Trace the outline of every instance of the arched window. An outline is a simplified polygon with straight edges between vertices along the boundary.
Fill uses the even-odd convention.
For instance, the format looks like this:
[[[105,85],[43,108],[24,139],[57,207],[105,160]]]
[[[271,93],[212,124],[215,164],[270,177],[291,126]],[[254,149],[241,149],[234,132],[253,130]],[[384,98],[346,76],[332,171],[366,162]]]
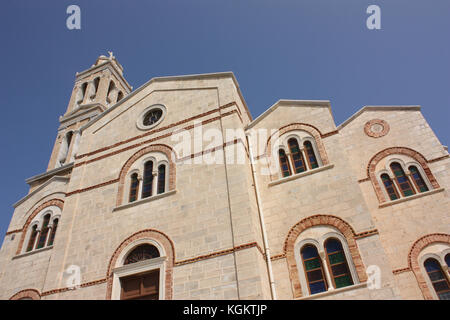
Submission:
[[[166,166],[163,164],[161,164],[158,168],[158,178],[157,193],[160,194],[165,192],[165,184],[166,176],[165,178],[166,170]]]
[[[310,294],[320,293],[326,291],[328,287],[326,282],[325,275],[321,259],[315,246],[310,244],[304,245],[301,250],[301,256],[305,272]]]
[[[108,96],[111,92],[115,87],[115,85],[113,81],[110,81],[110,83],[108,89]]]
[[[408,169],[410,172],[417,189],[420,192],[424,192],[429,191],[429,190],[417,167],[415,166],[410,166]]]
[[[28,252],[32,250],[33,249],[36,238],[38,232],[37,231],[37,225],[34,225],[32,228],[26,251]]]
[[[291,175],[291,172],[289,164],[288,159],[284,150],[280,148],[279,153],[279,158],[280,166],[283,178]]]
[[[67,148],[69,150],[72,138],[73,138],[73,131],[70,131],[66,134]]]
[[[450,253],[445,256],[445,261],[447,265],[447,267],[449,267],[450,269]]]
[[[130,190],[129,197],[129,202],[133,202],[137,200],[138,193],[139,189],[139,184],[138,175],[137,173],[133,173],[131,176]]]
[[[144,166],[143,181],[142,194],[142,198],[150,197],[152,195],[153,177],[153,162],[151,161],[147,161]]]
[[[434,289],[437,295],[440,300],[450,300],[450,287],[449,282],[440,265],[438,261],[432,258],[428,258],[424,263],[425,268]]]
[[[77,103],[79,104],[83,102],[85,95],[88,83],[86,82],[81,85],[80,90],[78,95],[78,99]]]
[[[121,287],[121,300],[157,300],[159,297],[159,291],[160,269],[158,268],[146,273],[141,273],[121,278],[120,277]],[[160,254],[158,250],[155,246],[148,244],[143,244],[132,250],[127,256],[124,262],[124,265],[132,264],[146,260],[160,257]]]
[[[313,147],[310,141],[305,141],[304,144],[306,155],[310,168],[313,169],[317,168],[319,165],[316,157],[314,151]]]
[[[381,179],[389,196],[390,200],[395,200],[399,198],[399,196],[395,186],[392,181],[388,175],[389,174],[382,174],[381,177]]]
[[[115,85],[113,81],[111,79],[108,89],[107,97],[107,101],[108,103],[112,102],[113,98],[113,92],[115,88]]]
[[[45,246],[49,229],[48,225],[49,225],[51,215],[50,214],[46,214],[44,217],[43,223],[40,234],[38,242],[36,248],[37,249],[43,248]]]
[[[98,90],[100,79],[100,77],[96,77],[94,80],[94,96],[96,95]]]
[[[414,194],[415,193],[410,182],[408,178],[404,172],[403,169],[399,163],[395,162],[394,162],[392,163],[391,163],[390,167],[392,170],[396,180],[401,192],[402,192],[403,196],[410,196]]]
[[[57,218],[53,220],[53,223],[50,236],[49,238],[48,245],[49,246],[53,245],[56,233],[59,220],[58,218]]]
[[[62,166],[64,165],[67,159],[68,154],[70,149],[70,145],[72,140],[73,135],[73,131],[70,131],[66,133],[64,138],[60,146],[60,148],[58,158],[59,165]]]
[[[118,103],[124,96],[124,95],[122,91],[119,91],[117,101]]]
[[[160,257],[160,254],[158,250],[155,246],[148,244],[144,244],[137,247],[130,252],[127,256],[125,260],[124,265],[130,264],[149,259]]]
[[[352,276],[351,276],[348,265],[342,245],[340,241],[334,238],[329,238],[325,243],[325,248],[330,271],[331,271],[333,281],[336,289],[339,288],[348,286],[353,284]]]
[[[305,161],[304,161],[302,153],[299,147],[297,139],[293,138],[292,138],[288,140],[288,144],[290,149],[292,160],[293,165],[296,173],[300,173],[306,171]]]

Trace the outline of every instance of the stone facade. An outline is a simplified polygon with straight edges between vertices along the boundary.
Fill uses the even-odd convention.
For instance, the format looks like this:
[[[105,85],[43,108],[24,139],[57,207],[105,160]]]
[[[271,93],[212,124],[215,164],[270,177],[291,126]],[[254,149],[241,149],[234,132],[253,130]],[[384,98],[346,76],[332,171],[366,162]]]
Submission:
[[[366,107],[336,128],[328,101],[279,101],[256,119],[252,119],[233,73],[155,78],[133,91],[124,78],[121,66],[112,55],[108,57],[101,56],[90,69],[77,74],[74,88],[66,113],[62,117],[47,172],[27,179],[30,189],[29,194],[18,201],[0,252],[0,299],[115,299],[120,297],[122,273],[160,268],[160,299],[438,299],[422,264],[431,256],[440,262],[444,276],[449,277],[446,261],[450,248],[449,187],[450,157],[416,106]],[[163,192],[155,192],[160,174],[154,170],[153,195],[130,201],[132,173],[136,173],[141,189],[144,162],[148,160],[165,164],[166,171],[162,178]],[[306,244],[317,247],[327,291],[312,294],[305,272],[301,252]],[[337,239],[342,245],[351,285],[338,288],[325,248],[327,239]],[[412,195],[401,196],[401,187],[397,185],[398,199],[390,199],[380,175],[385,173],[396,179],[389,167],[393,163],[401,163],[414,191]],[[155,245],[161,257],[125,266],[124,259],[132,249],[143,243]],[[137,125],[138,117],[152,105],[165,107],[161,122],[148,130]],[[291,138],[299,140],[306,171],[297,173],[293,149],[289,149]],[[277,151],[285,149],[290,174],[283,177]],[[411,165],[417,167],[426,186],[415,185]],[[304,142],[309,142],[316,158],[317,166],[313,167],[313,161]],[[48,230],[43,223],[48,212],[52,214]],[[54,241],[49,240],[55,227]],[[48,231],[47,241],[41,235]],[[33,241],[33,227],[37,233]]]

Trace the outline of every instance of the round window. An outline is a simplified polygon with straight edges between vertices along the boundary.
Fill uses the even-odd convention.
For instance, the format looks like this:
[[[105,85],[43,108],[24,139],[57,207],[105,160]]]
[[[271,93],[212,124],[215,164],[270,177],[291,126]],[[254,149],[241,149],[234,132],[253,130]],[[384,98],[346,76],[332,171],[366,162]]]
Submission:
[[[142,130],[147,130],[154,127],[160,123],[163,119],[165,115],[166,111],[166,108],[162,105],[157,104],[159,105],[154,105],[150,106],[143,110],[143,111],[140,115],[137,122],[137,127]]]
[[[143,125],[146,126],[150,126],[154,124],[159,121],[162,116],[163,113],[161,109],[157,108],[149,111],[144,115],[143,121]]]

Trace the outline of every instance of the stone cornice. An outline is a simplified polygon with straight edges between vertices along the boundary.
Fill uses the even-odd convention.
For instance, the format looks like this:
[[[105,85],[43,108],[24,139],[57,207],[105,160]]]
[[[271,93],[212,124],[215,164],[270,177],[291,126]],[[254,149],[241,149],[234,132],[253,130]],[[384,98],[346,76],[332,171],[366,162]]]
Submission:
[[[64,165],[58,168],[53,169],[48,171],[31,177],[25,180],[26,183],[29,184],[31,183],[45,178],[50,177],[56,174],[72,168],[74,164],[72,161],[71,163]]]
[[[106,110],[106,107],[99,103],[90,103],[92,104],[87,104],[81,105],[77,108],[73,110],[69,113],[59,117],[59,120],[61,124],[70,120],[74,119],[92,111],[97,109],[101,112],[100,113]]]

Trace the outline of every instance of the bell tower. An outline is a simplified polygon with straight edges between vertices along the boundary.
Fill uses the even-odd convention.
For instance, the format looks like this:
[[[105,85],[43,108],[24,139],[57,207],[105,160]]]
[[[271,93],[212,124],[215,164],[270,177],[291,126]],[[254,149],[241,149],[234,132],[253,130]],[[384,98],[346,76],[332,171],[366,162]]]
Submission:
[[[123,76],[123,68],[114,56],[112,52],[109,52],[109,58],[103,55],[99,56],[94,64],[88,69],[84,71],[76,73],[75,82],[66,112],[59,119],[60,124],[57,136],[47,170],[48,171],[58,168],[68,166],[73,162],[76,154],[81,133],[79,129],[93,118],[118,102],[131,92],[132,88]]]

